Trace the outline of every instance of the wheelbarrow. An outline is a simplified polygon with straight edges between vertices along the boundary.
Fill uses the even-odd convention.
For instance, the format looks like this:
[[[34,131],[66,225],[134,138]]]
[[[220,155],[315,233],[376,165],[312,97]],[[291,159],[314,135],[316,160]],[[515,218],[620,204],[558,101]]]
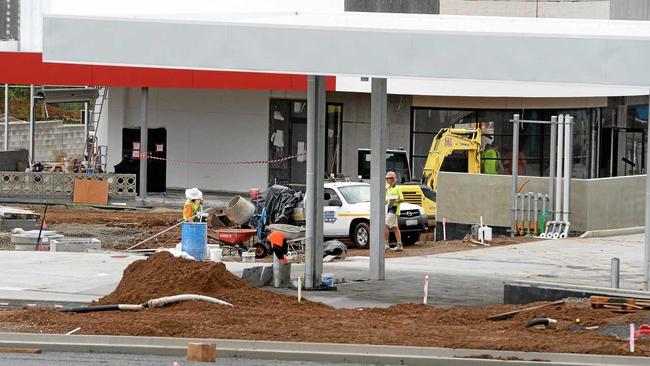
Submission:
[[[215,230],[216,236],[219,243],[224,245],[224,248],[228,250],[228,255],[232,255],[234,251],[241,257],[242,252],[248,251],[248,247],[244,243],[250,242],[252,236],[256,234],[257,230],[255,229],[233,229],[227,228],[225,229],[219,229]]]

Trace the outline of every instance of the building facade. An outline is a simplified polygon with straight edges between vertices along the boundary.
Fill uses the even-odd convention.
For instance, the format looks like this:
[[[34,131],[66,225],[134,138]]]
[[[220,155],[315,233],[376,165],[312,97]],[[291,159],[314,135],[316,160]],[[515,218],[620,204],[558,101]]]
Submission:
[[[19,31],[8,23],[6,30],[18,35],[16,50],[0,56],[0,63],[5,59],[4,81],[8,83],[60,85],[102,85],[110,88],[97,133],[99,144],[108,146],[108,171],[120,166],[139,164],[138,152],[140,116],[140,87],[150,87],[149,106],[150,149],[157,157],[153,179],[163,180],[154,191],[193,186],[214,191],[246,191],[252,187],[262,188],[271,183],[305,183],[306,84],[303,78],[279,75],[163,70],[77,65],[53,66],[37,62],[42,48],[42,13],[94,15],[98,11],[80,2],[21,0],[6,0],[8,7],[21,6]],[[552,115],[569,114],[575,118],[574,161],[573,177],[592,178],[645,173],[645,145],[648,123],[647,90],[597,90],[589,89],[545,90],[541,85],[525,89],[505,85],[499,90],[453,82],[433,84],[425,80],[389,80],[387,148],[408,150],[414,178],[419,178],[433,137],[442,127],[483,128],[484,142],[499,146],[505,174],[509,173],[509,153],[512,149],[512,129],[508,121],[515,113],[527,119],[549,120]],[[314,10],[294,2],[286,6],[303,10],[356,11],[390,11],[460,15],[618,19],[648,19],[648,0],[527,1],[475,0],[372,1],[325,1]],[[357,149],[369,147],[370,125],[369,80],[363,77],[330,77],[328,83],[326,170],[322,175],[337,174],[354,177],[358,174]],[[548,175],[549,128],[530,125],[521,131],[520,156],[524,175],[538,176]],[[182,5],[170,3],[150,11],[172,12]],[[207,4],[198,0],[183,5],[185,12]],[[112,12],[127,14],[129,8],[117,2]],[[15,64],[27,54],[32,58],[28,67]],[[214,12],[229,10],[212,8]]]

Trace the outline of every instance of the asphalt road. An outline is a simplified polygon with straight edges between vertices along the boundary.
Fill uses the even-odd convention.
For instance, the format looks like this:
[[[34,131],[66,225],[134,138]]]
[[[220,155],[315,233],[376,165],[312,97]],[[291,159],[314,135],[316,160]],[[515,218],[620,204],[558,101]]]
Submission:
[[[92,365],[105,366],[172,366],[175,361],[181,366],[194,365],[207,365],[206,363],[194,362],[187,362],[184,357],[164,356],[154,356],[122,354],[88,353],[77,353],[47,352],[40,354],[6,354],[0,353],[0,365],[23,366],[66,366],[75,365],[88,366]],[[216,363],[208,363],[212,365],[237,366],[255,366],[259,365],[282,366],[296,366],[300,365],[313,366],[361,366],[361,364],[321,363],[316,362],[255,360],[247,359],[224,358],[218,359]]]

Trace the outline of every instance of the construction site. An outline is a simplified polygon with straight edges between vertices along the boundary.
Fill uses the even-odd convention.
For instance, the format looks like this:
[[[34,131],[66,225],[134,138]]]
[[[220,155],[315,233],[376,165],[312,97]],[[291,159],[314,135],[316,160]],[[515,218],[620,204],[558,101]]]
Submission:
[[[650,353],[650,186],[647,179],[650,75],[644,56],[650,56],[650,0],[536,0],[451,0],[203,1],[113,2],[108,9],[103,1],[0,0],[0,79],[2,83],[0,177],[0,364],[23,365],[109,364],[340,365],[647,365]]]

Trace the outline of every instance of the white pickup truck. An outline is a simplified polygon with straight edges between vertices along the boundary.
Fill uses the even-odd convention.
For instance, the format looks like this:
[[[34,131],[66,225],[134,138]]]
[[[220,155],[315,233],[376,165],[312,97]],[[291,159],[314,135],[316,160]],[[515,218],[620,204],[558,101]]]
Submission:
[[[358,182],[329,182],[324,184],[324,236],[328,238],[350,238],[357,248],[369,248],[370,192],[370,184]],[[402,234],[402,242],[406,245],[414,244],[419,240],[421,232],[427,232],[427,219],[423,209],[419,206],[403,202],[400,207],[399,227]],[[303,209],[299,207],[293,216],[299,221],[304,221]]]

